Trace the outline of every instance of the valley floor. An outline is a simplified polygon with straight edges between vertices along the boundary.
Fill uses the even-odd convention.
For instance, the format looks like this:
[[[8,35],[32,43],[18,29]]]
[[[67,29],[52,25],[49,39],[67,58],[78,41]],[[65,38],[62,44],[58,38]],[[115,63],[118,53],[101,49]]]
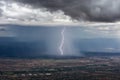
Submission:
[[[0,80],[120,80],[120,57],[118,56],[116,57],[87,57],[76,59],[0,59]]]

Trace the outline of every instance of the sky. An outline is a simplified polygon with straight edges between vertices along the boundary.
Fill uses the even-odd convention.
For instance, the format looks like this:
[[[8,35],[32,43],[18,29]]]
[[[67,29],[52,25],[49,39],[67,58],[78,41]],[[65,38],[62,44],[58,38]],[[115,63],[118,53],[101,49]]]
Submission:
[[[49,44],[49,50],[57,50],[59,47],[61,38],[61,30],[65,27],[66,27],[65,34],[64,32],[65,41],[64,45],[66,45],[66,47],[71,46],[69,50],[73,49],[73,43],[74,40],[85,39],[89,39],[93,38],[99,41],[99,40],[94,38],[110,38],[108,40],[112,38],[118,38],[117,41],[119,41],[120,35],[120,0],[0,0],[0,37],[10,37],[17,38],[17,41],[31,41],[42,40],[46,40],[47,44]],[[108,45],[107,49],[112,49],[117,50],[113,47],[112,48]],[[53,45],[53,44],[54,42],[58,43]],[[120,50],[117,47],[118,51]],[[106,40],[103,41],[107,42]],[[53,47],[51,47],[52,44]],[[73,51],[68,51],[71,52]]]
[[[50,0],[52,1],[46,0],[10,0],[0,0],[0,12],[1,24],[4,23],[22,24],[36,24],[40,25],[43,23],[60,23],[58,24],[67,23],[72,23],[70,24],[77,23],[83,23],[88,24],[93,23],[91,24],[98,23],[119,23],[120,17],[120,1],[118,0],[98,0],[100,1],[94,0],[58,0]]]
[[[30,26],[32,25],[37,26],[35,25],[39,26],[43,25],[49,27],[53,26],[58,27],[64,26],[69,27],[84,27],[86,32],[94,33],[98,34],[98,30],[100,35],[106,34],[109,37],[113,36],[114,37],[119,37],[120,35],[120,20],[120,1],[118,0],[78,0],[50,0],[52,1],[46,0],[0,0],[0,24],[7,24],[22,25],[26,25]]]
[[[120,1],[118,0],[79,0],[50,0],[52,1],[46,0],[0,0],[0,24],[9,24],[28,25],[40,25],[38,26],[44,25],[48,26],[53,25],[57,27],[61,27],[57,25],[64,25],[68,27],[72,25],[75,26],[87,26],[89,29],[91,26],[91,30],[94,26],[95,27],[100,30],[106,31],[107,34],[107,31],[118,31],[119,29],[120,21]],[[114,27],[111,27],[112,26]]]

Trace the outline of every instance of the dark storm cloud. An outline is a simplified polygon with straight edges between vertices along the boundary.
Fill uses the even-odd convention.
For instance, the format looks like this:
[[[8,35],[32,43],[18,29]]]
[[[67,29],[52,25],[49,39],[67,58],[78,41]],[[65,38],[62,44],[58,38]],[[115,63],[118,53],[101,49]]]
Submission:
[[[74,19],[81,20],[93,21],[100,22],[110,22],[119,21],[120,19],[120,0],[14,0],[25,4],[27,4],[31,5],[35,8],[39,8],[43,7],[49,9],[47,10],[53,11],[62,10],[65,14],[70,16]]]

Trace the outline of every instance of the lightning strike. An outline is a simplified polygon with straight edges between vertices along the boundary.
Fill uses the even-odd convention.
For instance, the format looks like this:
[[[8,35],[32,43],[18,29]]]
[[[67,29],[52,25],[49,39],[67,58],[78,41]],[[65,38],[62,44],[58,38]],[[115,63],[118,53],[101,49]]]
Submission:
[[[62,56],[64,54],[63,49],[65,37],[64,38],[65,27],[64,27],[61,32],[61,39],[62,37],[61,42],[59,47],[60,53]]]

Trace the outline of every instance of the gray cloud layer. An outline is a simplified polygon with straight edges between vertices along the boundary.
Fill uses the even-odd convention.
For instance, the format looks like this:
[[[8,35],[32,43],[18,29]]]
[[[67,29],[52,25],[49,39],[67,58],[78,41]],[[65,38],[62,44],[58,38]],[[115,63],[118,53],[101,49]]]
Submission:
[[[2,14],[2,10],[0,8],[0,17]]]
[[[93,21],[100,22],[112,22],[119,21],[120,19],[120,0],[14,0],[25,4],[27,4],[33,6],[35,8],[39,8],[43,7],[49,9],[47,10],[53,11],[62,10],[65,14],[70,16],[74,19],[81,20]]]

